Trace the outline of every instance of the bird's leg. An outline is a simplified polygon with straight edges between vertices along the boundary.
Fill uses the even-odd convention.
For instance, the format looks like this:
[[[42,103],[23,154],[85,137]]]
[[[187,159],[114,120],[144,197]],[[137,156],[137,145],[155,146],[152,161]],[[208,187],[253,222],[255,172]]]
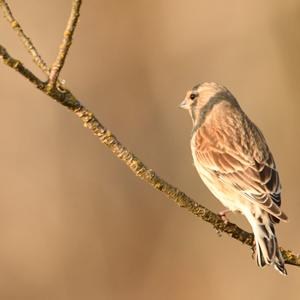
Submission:
[[[218,214],[222,219],[226,225],[229,221],[228,218],[226,216],[227,213],[232,211],[229,209],[225,209],[227,210],[220,211]]]
[[[218,214],[221,218],[225,224],[226,225],[229,221],[227,217],[226,218],[226,213],[231,212],[231,210],[229,209],[225,209],[227,210],[220,211]],[[217,233],[221,238],[222,234],[222,233],[218,228]]]

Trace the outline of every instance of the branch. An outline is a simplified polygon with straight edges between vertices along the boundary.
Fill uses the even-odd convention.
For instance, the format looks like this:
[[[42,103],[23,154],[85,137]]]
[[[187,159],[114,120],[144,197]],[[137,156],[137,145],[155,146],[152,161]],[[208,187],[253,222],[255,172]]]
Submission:
[[[65,30],[64,33],[64,37],[59,49],[59,51],[56,59],[51,69],[49,77],[48,89],[51,90],[55,86],[58,79],[60,73],[64,65],[66,57],[72,43],[72,39],[80,14],[80,9],[82,1],[80,0],[73,0],[71,13]]]
[[[3,63],[12,68],[18,72],[26,78],[32,83],[39,89],[42,90],[45,86],[45,84],[28,69],[24,67],[23,63],[16,59],[10,56],[6,49],[1,45],[0,46],[0,57],[3,61]]]
[[[2,8],[4,16],[10,24],[12,28],[16,31],[22,42],[24,46],[33,58],[33,60],[38,67],[47,75],[51,74],[50,73],[50,69],[47,66],[45,62],[42,58],[33,44],[30,38],[26,35],[21,26],[18,22],[13,15],[11,10],[8,4],[5,0],[0,0],[0,7]]]
[[[135,154],[130,151],[107,129],[101,124],[94,114],[84,107],[74,95],[68,90],[60,90],[54,85],[50,90],[48,85],[38,78],[18,60],[10,56],[4,47],[0,45],[0,58],[2,58],[4,63],[18,72],[33,83],[37,88],[73,112],[83,123],[84,127],[88,128],[99,140],[111,150],[113,154],[125,163],[134,174],[157,190],[162,192],[180,206],[186,209],[191,213],[209,223],[219,232],[224,232],[233,238],[252,248],[254,239],[253,234],[245,231],[234,224],[229,222],[225,224],[221,217],[195,201],[180,190],[170,184],[160,177],[151,169],[146,166]],[[300,256],[293,253],[292,251],[281,249],[284,259],[286,264],[300,266]],[[78,19],[81,1],[73,1],[73,7],[70,20],[74,20],[72,14],[77,21],[70,21],[73,33]],[[64,56],[63,60],[59,59],[61,65],[60,70],[61,70],[68,50],[61,50]]]

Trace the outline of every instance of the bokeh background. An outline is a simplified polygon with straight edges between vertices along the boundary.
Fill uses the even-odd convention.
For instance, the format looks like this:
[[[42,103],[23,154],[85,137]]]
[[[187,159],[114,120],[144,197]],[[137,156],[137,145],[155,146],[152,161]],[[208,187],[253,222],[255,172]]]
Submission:
[[[300,268],[287,266],[289,277],[284,278],[271,268],[259,269],[251,258],[251,249],[225,236],[219,237],[212,227],[196,218],[138,179],[81,125],[76,117],[34,88],[26,80],[4,65],[0,65],[1,132],[0,205],[0,299],[109,299],[258,299],[299,299]],[[283,186],[283,208],[291,220],[277,228],[280,245],[300,252],[299,228],[300,224],[299,180],[300,152],[299,84],[300,80],[300,2],[295,0],[280,1],[152,0],[140,0],[84,1],[78,31],[63,73],[67,85],[122,142],[160,175],[215,212],[223,208],[205,188],[192,165],[189,143],[191,127],[190,116],[177,107],[188,89],[201,81],[216,81],[224,84],[233,92],[246,112],[264,132],[277,162]],[[9,0],[16,17],[36,45],[47,62],[51,63],[55,58],[72,1]],[[44,78],[35,66],[6,21],[0,18],[0,41],[11,53]],[[249,229],[241,216],[231,215],[230,219]]]

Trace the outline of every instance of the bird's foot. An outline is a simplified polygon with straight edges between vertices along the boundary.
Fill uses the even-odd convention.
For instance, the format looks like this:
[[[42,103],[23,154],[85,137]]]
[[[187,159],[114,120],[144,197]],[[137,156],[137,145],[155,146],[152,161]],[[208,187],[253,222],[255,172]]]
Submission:
[[[231,210],[227,209],[225,210],[224,210],[218,213],[218,214],[222,219],[225,224],[226,224],[230,221],[229,220],[226,215],[228,212],[231,212]]]

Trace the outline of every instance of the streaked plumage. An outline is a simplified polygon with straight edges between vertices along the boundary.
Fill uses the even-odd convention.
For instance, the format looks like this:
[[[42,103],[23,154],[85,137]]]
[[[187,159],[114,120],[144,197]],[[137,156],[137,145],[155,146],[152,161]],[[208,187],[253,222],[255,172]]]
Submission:
[[[196,86],[188,92],[185,99],[180,106],[189,110],[193,123],[191,146],[194,163],[200,176],[209,189],[222,203],[226,207],[232,211],[239,211],[247,218],[254,232],[256,245],[256,259],[259,266],[272,265],[282,274],[287,275],[282,256],[279,250],[274,228],[274,224],[281,220],[286,221],[288,217],[280,210],[281,200],[281,188],[279,177],[273,157],[261,132],[242,110],[234,96],[223,86],[215,83],[204,83]]]

